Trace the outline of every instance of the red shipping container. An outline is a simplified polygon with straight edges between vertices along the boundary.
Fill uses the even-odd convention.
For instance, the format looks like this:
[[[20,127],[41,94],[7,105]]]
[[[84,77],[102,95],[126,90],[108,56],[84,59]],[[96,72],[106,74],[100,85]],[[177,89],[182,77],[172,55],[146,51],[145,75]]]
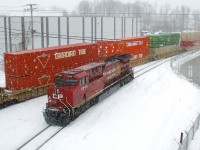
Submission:
[[[22,76],[14,76],[6,75],[6,89],[13,91],[18,90],[34,87],[40,86],[43,85],[50,83],[52,83],[55,75],[58,73],[74,68],[87,64],[88,62],[87,63],[81,62],[81,64],[75,64],[74,67],[64,66],[63,66],[59,68],[55,68],[55,69],[51,71],[47,71],[43,73],[38,72],[32,75]]]
[[[42,74],[44,73],[41,73],[29,76],[17,77],[6,75],[6,89],[13,91],[18,90],[34,87],[38,87],[39,86],[48,84],[53,82],[54,78],[54,76],[58,73],[62,71],[60,70],[52,72],[47,73],[49,72]]]
[[[122,54],[123,53],[122,49],[123,51],[123,46],[122,42],[119,41],[121,40],[111,40],[109,41],[99,41],[97,42],[98,48],[98,50],[101,56],[105,58],[111,56],[119,54]]]
[[[195,41],[181,41],[181,46],[184,47],[191,47],[195,45]]]
[[[107,57],[112,56],[118,54],[131,54],[136,59],[146,58],[149,54],[149,44],[148,46],[149,41],[149,37],[144,36],[142,37],[135,37],[119,39],[115,40],[107,41],[99,41],[97,42],[98,48],[99,53],[104,57]]]
[[[132,55],[134,59],[140,59],[145,58],[149,56],[149,37],[145,36],[140,36],[142,37],[138,37],[124,38],[120,40],[124,42],[123,53],[127,54],[131,54]]]
[[[62,68],[63,66],[71,68],[74,68],[74,66],[79,66],[86,63],[94,61],[96,61],[99,59],[98,54],[97,45],[93,43],[81,43],[79,44],[73,44],[62,46],[53,47],[40,49],[29,50],[17,52],[9,53],[5,53],[4,57],[5,65],[5,74],[8,75],[12,75],[18,77],[29,75],[33,75],[36,73],[43,73],[49,71],[51,72],[57,68]]]

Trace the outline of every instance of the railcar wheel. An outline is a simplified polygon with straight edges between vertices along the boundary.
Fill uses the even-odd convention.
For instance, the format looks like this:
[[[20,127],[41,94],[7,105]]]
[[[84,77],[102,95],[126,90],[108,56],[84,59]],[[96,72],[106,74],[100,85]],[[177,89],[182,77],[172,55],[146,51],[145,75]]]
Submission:
[[[19,103],[18,102],[17,99],[14,99],[13,102],[15,104]]]
[[[125,85],[124,80],[122,80],[121,79],[120,84],[121,87]]]

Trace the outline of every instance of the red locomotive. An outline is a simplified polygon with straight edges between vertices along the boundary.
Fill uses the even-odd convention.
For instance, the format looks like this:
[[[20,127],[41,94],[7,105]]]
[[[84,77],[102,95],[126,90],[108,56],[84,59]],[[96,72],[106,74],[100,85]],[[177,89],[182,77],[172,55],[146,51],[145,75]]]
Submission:
[[[131,56],[128,54],[120,54],[108,58],[105,61],[97,63],[92,63],[73,69],[66,71],[60,73],[55,76],[54,82],[48,89],[48,103],[46,104],[46,108],[43,113],[45,119],[48,124],[53,125],[65,126],[72,120],[74,119],[90,107],[98,102],[99,96],[109,90],[114,86],[119,85],[121,86],[129,82],[134,78],[132,69],[129,62],[130,62]]]

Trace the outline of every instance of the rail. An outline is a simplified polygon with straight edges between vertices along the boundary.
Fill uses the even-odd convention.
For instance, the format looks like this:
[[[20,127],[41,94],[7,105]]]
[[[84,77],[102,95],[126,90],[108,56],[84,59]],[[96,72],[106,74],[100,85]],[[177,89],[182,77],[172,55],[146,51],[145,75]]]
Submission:
[[[50,128],[53,126],[48,125],[50,126],[48,126],[39,132],[34,136],[27,141],[19,147],[16,149],[19,150],[33,148],[37,150],[41,148],[42,147],[55,136],[62,130],[66,127],[56,127]]]

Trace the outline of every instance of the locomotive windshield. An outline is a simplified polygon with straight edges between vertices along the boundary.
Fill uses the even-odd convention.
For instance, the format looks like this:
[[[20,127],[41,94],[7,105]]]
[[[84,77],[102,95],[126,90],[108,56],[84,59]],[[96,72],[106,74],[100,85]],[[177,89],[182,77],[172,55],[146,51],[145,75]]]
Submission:
[[[64,79],[60,76],[61,77],[56,77],[54,80],[54,81],[57,87],[58,86],[71,86],[79,84],[78,83],[78,81],[76,79],[72,78]]]

